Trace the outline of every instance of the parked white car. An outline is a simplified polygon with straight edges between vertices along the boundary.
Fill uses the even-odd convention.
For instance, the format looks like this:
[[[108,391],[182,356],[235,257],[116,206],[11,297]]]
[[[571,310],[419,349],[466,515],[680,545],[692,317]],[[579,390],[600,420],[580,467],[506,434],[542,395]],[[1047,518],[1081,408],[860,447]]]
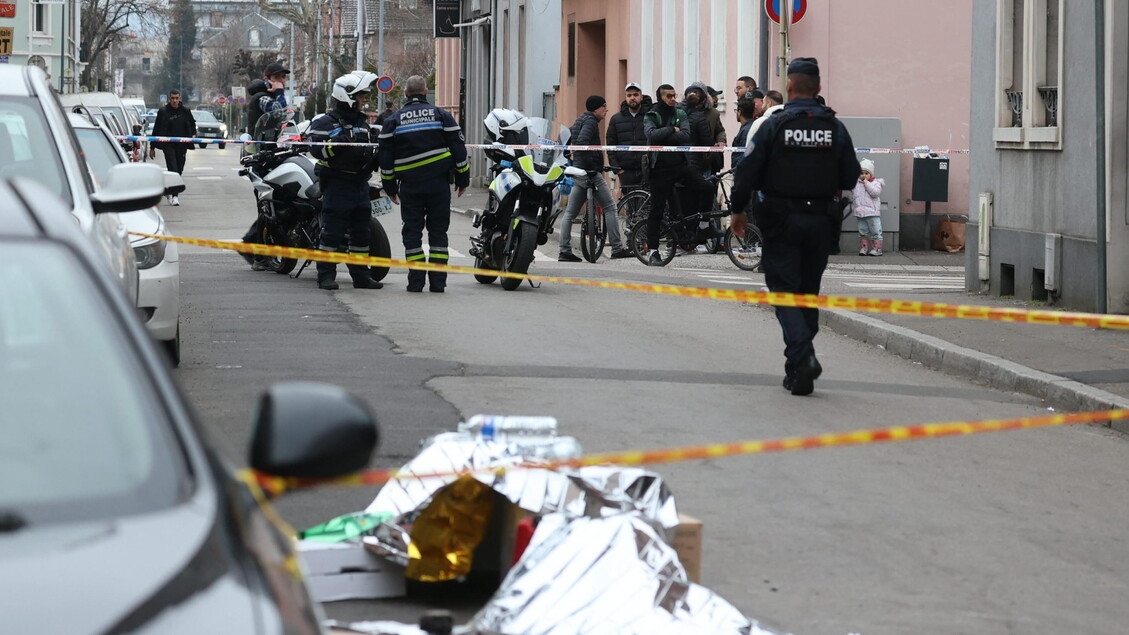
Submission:
[[[123,100],[113,92],[88,92],[84,93],[69,93],[58,96],[65,109],[73,110],[76,105],[89,109],[94,118],[107,125],[108,129],[115,135],[141,135],[144,127],[141,116],[136,107],[125,104]],[[148,142],[138,142],[120,141],[130,161],[138,162],[147,159]]]
[[[118,212],[133,211],[157,204],[165,191],[164,170],[152,164],[132,164],[115,166],[97,190],[81,154],[73,131],[54,92],[40,68],[11,64],[0,64],[0,178],[27,177],[40,182],[63,199],[85,233],[90,236],[102,255],[109,270],[119,281],[131,300],[136,303],[139,277],[135,257]]]
[[[180,276],[177,244],[131,234],[129,238],[139,272],[139,283],[137,306],[149,332],[165,349],[172,364],[178,366],[180,359],[180,332],[179,328],[180,306],[179,290]],[[109,131],[99,123],[74,113],[68,115],[95,181],[101,184],[114,166],[129,162]],[[129,232],[162,235],[167,233],[166,222],[156,206],[124,213],[119,215]],[[183,180],[177,173],[165,171],[166,191],[183,190]]]

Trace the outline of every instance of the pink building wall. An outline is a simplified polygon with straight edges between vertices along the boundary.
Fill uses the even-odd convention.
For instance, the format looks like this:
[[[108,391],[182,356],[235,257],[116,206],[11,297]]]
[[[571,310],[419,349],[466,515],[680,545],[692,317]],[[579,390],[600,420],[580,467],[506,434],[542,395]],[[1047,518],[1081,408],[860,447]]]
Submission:
[[[969,149],[969,136],[972,32],[972,0],[900,0],[896,4],[883,0],[838,0],[820,3],[810,2],[807,14],[791,31],[793,57],[816,57],[820,63],[823,94],[829,105],[843,116],[874,117],[896,117],[902,120],[902,146],[909,149],[923,144],[935,149]],[[967,214],[969,154],[950,154],[949,202],[932,204],[932,213]],[[924,213],[924,203],[908,201],[912,188],[912,156],[901,156],[902,214]]]
[[[791,55],[816,57],[820,61],[825,99],[841,116],[896,117],[902,120],[902,148],[925,145],[939,149],[965,149],[969,148],[972,0],[858,0],[810,1],[804,18],[791,29]],[[732,106],[732,86],[739,75],[750,74],[761,84],[783,91],[782,81],[774,75],[780,47],[775,23],[770,30],[769,78],[759,77],[758,41],[761,0],[562,0],[562,69],[557,104],[558,119],[569,124],[578,115],[588,94],[602,93],[613,109],[622,100],[623,76],[641,83],[648,94],[665,81],[680,90],[699,79],[725,92],[722,116],[731,140],[737,129]],[[933,203],[933,214],[968,213],[968,154],[950,154],[949,203]],[[569,81],[567,74],[567,29],[570,18],[578,24],[578,57],[575,80]],[[592,43],[581,37],[581,25],[603,20],[604,41],[591,50]],[[901,155],[901,190],[906,200],[912,191],[912,161],[910,155]],[[924,203],[902,201],[902,214],[924,213]],[[696,20],[697,29],[685,28]]]

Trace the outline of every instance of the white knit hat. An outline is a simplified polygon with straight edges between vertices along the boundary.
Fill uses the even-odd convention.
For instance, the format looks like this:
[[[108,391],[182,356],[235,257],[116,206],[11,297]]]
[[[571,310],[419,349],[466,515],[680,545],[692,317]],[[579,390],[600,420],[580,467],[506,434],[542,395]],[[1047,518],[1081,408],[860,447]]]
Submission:
[[[875,166],[873,161],[869,159],[863,159],[859,162],[861,170],[867,171],[873,175],[875,174]]]

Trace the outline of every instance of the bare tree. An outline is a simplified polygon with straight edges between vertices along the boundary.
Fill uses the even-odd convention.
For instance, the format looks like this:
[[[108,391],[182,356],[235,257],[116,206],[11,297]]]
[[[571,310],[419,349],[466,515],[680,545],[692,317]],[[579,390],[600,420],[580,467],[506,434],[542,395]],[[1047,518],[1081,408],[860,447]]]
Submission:
[[[91,88],[95,87],[95,76],[102,68],[101,59],[113,43],[125,39],[131,29],[130,24],[153,24],[164,15],[163,2],[159,0],[82,0],[80,35],[86,63],[80,77],[80,84]]]
[[[293,24],[297,30],[305,34],[309,41],[314,41],[317,35],[318,16],[322,3],[318,0],[287,0],[283,1],[263,0],[257,0],[258,6],[268,14],[278,15]]]
[[[242,43],[239,33],[233,29],[227,29],[202,43],[201,49],[203,56],[203,75],[201,79],[201,88],[205,91],[215,94],[226,94],[232,86],[245,84],[248,79],[245,75],[240,78],[241,73],[237,66],[239,54],[244,52],[240,47]]]

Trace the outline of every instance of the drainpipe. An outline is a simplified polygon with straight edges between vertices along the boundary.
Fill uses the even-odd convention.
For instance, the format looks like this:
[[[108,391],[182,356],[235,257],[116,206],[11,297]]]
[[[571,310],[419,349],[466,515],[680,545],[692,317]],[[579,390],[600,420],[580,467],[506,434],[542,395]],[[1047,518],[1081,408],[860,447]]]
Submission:
[[[758,72],[759,82],[758,86],[767,89],[770,85],[769,80],[770,30],[768,17],[764,10],[758,11],[759,35],[759,63]]]
[[[1096,313],[1107,313],[1107,261],[1106,228],[1106,138],[1105,121],[1106,117],[1105,46],[1105,0],[1095,0],[1095,42],[1096,122],[1095,126],[1096,178],[1097,203],[1096,207],[1097,277]]]

